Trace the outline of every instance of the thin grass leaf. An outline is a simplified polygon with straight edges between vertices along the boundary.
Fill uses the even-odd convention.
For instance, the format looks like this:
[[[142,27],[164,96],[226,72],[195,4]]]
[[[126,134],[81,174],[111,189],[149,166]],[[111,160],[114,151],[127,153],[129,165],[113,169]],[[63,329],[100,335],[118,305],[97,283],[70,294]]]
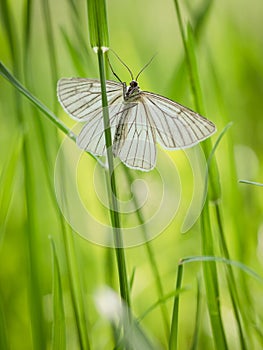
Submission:
[[[24,31],[23,50],[23,66],[25,74],[25,80],[27,80],[27,74],[30,68],[30,61],[29,57],[31,38],[31,33],[33,32],[32,27],[32,9],[33,11],[32,4],[32,0],[26,0],[25,2],[23,20],[24,21],[23,26]]]
[[[61,33],[65,43],[67,50],[67,52],[71,58],[73,64],[80,77],[81,76],[84,77],[86,76],[87,69],[95,68],[94,64],[91,58],[90,51],[87,46],[86,32],[83,28],[81,12],[82,10],[81,6],[74,1],[70,0],[69,2],[70,8],[69,15],[70,13],[69,22],[69,28],[65,29],[63,26],[61,29]],[[86,18],[87,17],[83,16],[85,20],[85,26],[86,24]],[[70,29],[70,24],[72,25],[73,29]],[[89,63],[87,68],[87,62]],[[82,4],[85,5],[85,3]]]
[[[135,275],[136,271],[136,267],[134,267],[131,273],[131,276],[129,282],[129,287],[130,291],[131,291],[134,284]]]
[[[169,350],[177,350],[178,346],[178,333],[179,325],[178,321],[179,317],[179,297],[177,294],[174,298],[173,311],[172,315],[171,328],[169,342]],[[180,263],[178,267],[176,285],[175,290],[179,290],[182,289],[183,266],[181,263]]]
[[[195,325],[192,343],[190,349],[191,350],[197,350],[198,348],[198,338],[200,333],[202,321],[201,323],[201,297],[200,282],[198,278],[197,282],[197,286],[196,305],[195,321]]]
[[[187,37],[186,41],[187,53],[188,58],[191,69],[191,73],[190,75],[192,83],[194,85],[194,89],[192,85],[192,90],[195,101],[195,104],[198,112],[205,116],[205,111],[201,89],[201,86],[198,71],[197,63],[195,53],[195,45],[193,33],[191,25],[188,22],[187,31]],[[209,199],[215,202],[221,198],[221,189],[219,179],[219,174],[217,164],[214,156],[211,161],[210,167],[209,182],[210,189],[208,193]],[[212,146],[211,139],[206,139],[202,144],[202,145],[207,159],[212,151]]]
[[[22,132],[17,132],[14,136],[13,140],[10,141],[11,147],[7,151],[7,153],[5,161],[0,174],[0,224],[0,247],[3,240],[3,236],[8,218],[8,214],[14,192],[14,184],[16,179],[16,175],[18,164],[18,162],[21,157],[22,152],[23,136]]]
[[[213,334],[213,338],[216,349],[220,350],[227,349],[226,339],[224,331],[223,326],[220,309],[220,300],[218,282],[217,272],[215,264],[211,262],[211,264],[207,264],[203,265],[203,270],[206,289],[207,302],[211,325]],[[211,224],[209,214],[208,202],[206,201],[205,203],[201,220],[202,244],[202,250],[204,253],[204,255],[213,255],[214,253],[213,243],[211,241]]]
[[[208,308],[213,335],[215,347],[219,350],[227,349],[227,346],[220,309],[218,281],[216,266],[213,264],[203,266],[206,290]],[[203,111],[203,103],[195,55],[195,50],[192,33],[188,25],[188,40],[185,38],[183,25],[178,0],[174,0],[181,35],[185,51],[185,56],[190,78],[191,86],[197,110],[202,113]],[[208,202],[206,199],[201,216],[202,250],[204,255],[214,255],[214,247]],[[209,197],[217,201],[221,194],[218,171],[215,159],[213,157],[213,163],[210,168],[209,178],[210,190],[208,193]],[[202,144],[207,158],[211,151],[211,141],[208,140]]]
[[[85,303],[84,303],[82,290],[80,281],[79,270],[77,263],[76,254],[75,249],[76,251],[75,245],[73,239],[73,232],[65,227],[63,230],[63,239],[66,245],[65,249],[66,251],[68,264],[70,285],[71,293],[77,328],[81,349],[87,350],[91,348],[89,336],[87,328],[86,311]]]
[[[263,187],[263,183],[256,182],[247,180],[239,180],[239,183],[250,184],[248,185],[253,185],[261,187]]]
[[[17,61],[17,57],[19,57],[18,49],[19,45],[17,45],[17,36],[15,24],[13,20],[12,21],[13,15],[11,11],[11,4],[6,1],[8,0],[2,0],[0,3],[0,9],[1,19],[3,22],[3,26],[5,30],[8,39],[8,43],[11,55],[11,58],[14,65],[15,72],[17,73],[20,71],[19,68],[15,62],[18,63]]]
[[[205,114],[205,110],[204,105],[201,89],[200,78],[199,80],[197,61],[196,62],[195,51],[195,46],[193,32],[191,24],[188,21],[187,26],[187,31],[186,42],[187,54],[189,62],[189,67],[192,67],[189,69],[189,73],[192,86],[192,91],[194,98],[196,108],[199,113]]]
[[[192,26],[196,42],[198,43],[203,40],[202,39],[202,34],[205,27],[206,22],[208,21],[209,15],[211,13],[211,9],[214,2],[213,0],[205,0],[202,5],[201,5],[198,13],[194,13]],[[183,84],[185,84],[185,80],[183,78],[185,71],[186,64],[185,59],[183,56],[180,60],[180,62],[176,67],[173,74],[170,76],[172,76],[169,90],[174,91],[174,81],[177,81],[179,86],[183,88]]]
[[[174,0],[176,11],[179,27],[182,40],[185,52],[185,58],[188,71],[189,75],[190,83],[193,94],[194,99],[196,108],[199,113],[203,115],[203,104],[201,98],[200,100],[201,95],[200,90],[198,92],[198,88],[200,88],[200,84],[195,81],[196,76],[197,77],[196,73],[196,69],[194,70],[196,67],[196,65],[193,66],[193,62],[191,62],[191,58],[193,58],[193,55],[191,55],[184,31],[182,19],[178,0]]]
[[[240,343],[240,349],[244,349],[243,350],[247,349],[246,340],[246,336],[243,330],[242,326],[242,322],[241,318],[246,319],[246,313],[243,311],[238,292],[239,288],[236,284],[233,272],[231,266],[228,266],[227,270],[226,268],[226,273],[228,288],[233,308],[233,311],[237,325]],[[223,227],[220,224],[221,242],[221,247],[224,255],[228,259],[229,259],[229,255],[226,243],[224,237]],[[219,223],[221,222],[220,220],[219,207],[216,207],[217,211],[217,218]]]
[[[55,45],[55,40],[52,20],[50,11],[49,0],[41,0],[43,15],[44,22],[47,42],[50,65],[52,86],[55,87],[58,79],[57,59]],[[56,97],[54,94],[53,106],[54,104],[54,111],[56,111],[58,106]]]
[[[214,1],[212,0],[204,0],[197,11],[194,14],[193,23],[193,27],[196,39],[197,38],[201,38],[202,30],[205,30],[205,26],[210,14],[212,10],[212,5],[213,7]]]
[[[38,349],[46,349],[47,344],[47,339],[45,335],[46,330],[45,328],[46,324],[44,318],[42,300],[42,295],[40,285],[39,273],[38,246],[38,239],[36,234],[37,230],[35,221],[36,213],[36,208],[35,204],[36,200],[35,195],[36,191],[35,184],[33,180],[34,176],[34,171],[32,168],[31,155],[32,149],[29,138],[27,137],[24,142],[23,157],[25,176],[25,192],[26,200],[27,220],[26,224],[27,236],[29,268],[28,285],[29,285],[28,296],[29,300],[33,342],[34,347]],[[20,109],[20,113],[24,113]]]
[[[70,293],[78,335],[79,345],[81,349],[87,350],[91,349],[91,343],[89,334],[88,330],[87,311],[86,303],[85,302],[81,283],[80,270],[78,263],[77,256],[77,252],[74,237],[74,233],[67,223],[66,223],[62,213],[59,213],[61,233],[63,238],[64,250],[65,251],[68,277],[69,281]],[[63,201],[63,205],[67,214],[67,217],[70,217],[70,213],[66,211],[68,207],[67,198],[61,188],[60,193],[64,194]],[[66,171],[65,166],[65,162],[60,159],[58,166],[63,169],[59,171],[62,175]],[[58,183],[64,190],[64,181],[62,177]]]
[[[241,315],[244,320],[246,319],[246,315],[243,313],[239,298],[238,291],[239,288],[236,286],[235,279],[230,265],[226,271],[226,273],[228,288],[233,308],[235,319],[237,323],[237,327],[239,335],[241,349],[245,350],[247,349],[246,342],[246,337],[242,328]],[[218,205],[215,206],[216,211],[216,215],[219,228],[220,236],[221,249],[224,256],[229,260],[229,255],[226,243],[223,227],[221,220],[222,215],[220,209]],[[228,123],[220,134],[215,143],[207,162],[207,176],[210,170],[210,165],[216,150],[220,142],[227,131],[232,125],[234,123]],[[208,177],[205,181],[207,182]]]
[[[255,271],[251,268],[241,262],[227,259],[228,258],[213,256],[192,256],[181,259],[181,264],[185,265],[185,264],[189,263],[198,262],[220,262],[234,267],[239,269],[253,278],[262,284],[263,284],[263,276],[260,275]]]
[[[158,300],[149,307],[137,318],[137,322],[139,323],[150,313],[155,309],[162,304],[166,303],[169,299],[178,297],[178,295],[188,290],[188,288],[184,287],[182,289],[176,290],[165,295],[164,295],[162,299]]]
[[[0,64],[0,74],[10,83],[20,92],[31,102],[53,122],[56,126],[58,128],[69,137],[73,140],[75,141],[76,137],[66,125],[55,116],[55,114],[50,111],[44,104],[33,95],[12,75],[4,65],[1,61]]]
[[[231,122],[229,123],[228,123],[220,133],[216,140],[209,156],[207,160],[207,168],[205,180],[205,184],[204,188],[205,188],[203,201],[204,200],[205,201],[206,200],[207,192],[206,190],[209,183],[210,167],[213,160],[213,158],[218,147],[222,139],[227,132],[230,127],[232,127],[233,123]]]
[[[145,221],[141,210],[136,210],[136,214],[141,227],[143,231],[145,246],[147,254],[155,281],[158,294],[158,299],[163,301],[164,297],[164,292],[161,275],[159,271],[158,266],[153,249],[152,250],[151,242],[147,239],[149,238],[148,233],[146,230],[146,226],[144,225]],[[169,319],[167,307],[164,303],[158,303],[161,309],[163,320],[166,332],[168,338],[169,332]],[[134,179],[132,172],[127,168],[125,166],[125,174],[129,182],[129,183],[133,183]],[[134,207],[139,209],[139,204],[136,195],[133,195]]]
[[[50,242],[52,251],[53,261],[53,293],[52,291],[53,297],[53,316],[52,339],[52,343],[51,347],[55,350],[60,349],[65,349],[66,343],[66,334],[65,315],[63,301],[63,294],[61,280],[61,275],[55,244],[52,237],[50,237]]]
[[[252,328],[251,327],[255,313],[252,307],[248,309],[243,307],[245,304],[249,305],[253,305],[250,289],[246,282],[243,274],[234,277],[231,266],[226,266],[226,272],[227,282],[229,287],[229,291],[233,308],[234,317],[236,318],[237,325],[240,341],[240,346],[244,349],[254,347],[253,342],[254,337]],[[228,189],[228,198],[230,198],[232,202],[230,205],[231,217],[237,217],[240,219],[235,221],[232,232],[233,240],[237,244],[231,244],[232,248],[234,245],[238,256],[242,259],[244,255],[244,244],[247,245],[247,238],[240,234],[246,226],[246,220],[244,215],[240,215],[244,208],[243,199],[236,182],[237,174],[235,157],[234,156],[234,148],[233,141],[229,137],[227,141],[229,147],[227,159],[228,163],[226,167],[230,171],[229,178],[234,180]],[[219,224],[220,242],[220,249],[225,257],[229,259],[229,255],[225,239],[224,228],[222,224],[222,207],[217,202],[215,208],[216,218]],[[219,100],[219,104],[223,107],[223,113],[221,113],[223,120],[226,120],[227,111],[224,111],[224,105],[222,92],[219,81],[219,77],[213,64],[211,64],[213,79],[215,83],[215,94]]]

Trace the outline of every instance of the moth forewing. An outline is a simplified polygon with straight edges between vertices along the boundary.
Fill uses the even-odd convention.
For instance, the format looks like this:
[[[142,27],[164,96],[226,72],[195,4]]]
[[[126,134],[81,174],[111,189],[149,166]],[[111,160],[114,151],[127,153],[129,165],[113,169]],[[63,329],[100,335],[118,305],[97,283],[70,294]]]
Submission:
[[[96,79],[76,78],[63,78],[58,81],[57,88],[57,93],[58,99],[64,110],[74,119],[80,121],[87,121],[95,115],[102,116],[101,89],[100,80]],[[123,85],[120,83],[112,81],[107,81],[106,85],[108,102],[110,106],[114,104],[122,103],[123,99]]]

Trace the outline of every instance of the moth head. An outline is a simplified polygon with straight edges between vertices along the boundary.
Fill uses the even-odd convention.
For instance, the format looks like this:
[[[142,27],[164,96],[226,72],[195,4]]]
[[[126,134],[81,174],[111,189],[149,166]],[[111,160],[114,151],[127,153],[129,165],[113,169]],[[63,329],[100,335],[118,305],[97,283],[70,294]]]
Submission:
[[[130,99],[139,95],[140,94],[140,90],[138,84],[136,80],[133,80],[131,81],[126,93],[125,98],[126,99]]]
[[[134,88],[138,87],[139,89],[138,84],[139,83],[135,80],[132,80],[130,83],[130,87],[133,88]]]

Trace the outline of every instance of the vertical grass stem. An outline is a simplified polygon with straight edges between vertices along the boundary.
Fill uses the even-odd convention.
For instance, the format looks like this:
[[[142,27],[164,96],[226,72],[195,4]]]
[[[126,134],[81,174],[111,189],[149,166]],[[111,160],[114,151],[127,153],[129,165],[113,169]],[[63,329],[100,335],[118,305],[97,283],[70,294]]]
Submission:
[[[112,228],[114,232],[115,246],[118,268],[119,277],[120,289],[121,296],[130,308],[130,301],[127,275],[126,268],[125,256],[123,248],[123,242],[122,238],[118,205],[117,198],[117,191],[114,170],[112,149],[111,148],[112,142],[111,138],[111,134],[109,126],[109,117],[106,90],[105,73],[103,51],[100,47],[97,52],[100,75],[102,95],[103,117],[104,121],[105,139],[107,150],[107,156],[109,169],[107,173],[108,179],[109,180],[111,193],[109,193],[109,202],[112,203],[112,209],[110,209],[110,215],[112,224]]]

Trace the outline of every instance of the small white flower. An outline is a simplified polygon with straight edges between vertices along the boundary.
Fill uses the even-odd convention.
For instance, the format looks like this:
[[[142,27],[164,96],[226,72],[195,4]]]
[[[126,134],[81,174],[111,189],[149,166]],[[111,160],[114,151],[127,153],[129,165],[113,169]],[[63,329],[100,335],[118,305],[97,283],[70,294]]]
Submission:
[[[121,299],[117,293],[113,290],[110,288],[106,286],[104,286],[95,292],[94,298],[96,306],[97,309],[100,314],[110,321],[115,323],[121,320],[122,316],[123,305]]]

